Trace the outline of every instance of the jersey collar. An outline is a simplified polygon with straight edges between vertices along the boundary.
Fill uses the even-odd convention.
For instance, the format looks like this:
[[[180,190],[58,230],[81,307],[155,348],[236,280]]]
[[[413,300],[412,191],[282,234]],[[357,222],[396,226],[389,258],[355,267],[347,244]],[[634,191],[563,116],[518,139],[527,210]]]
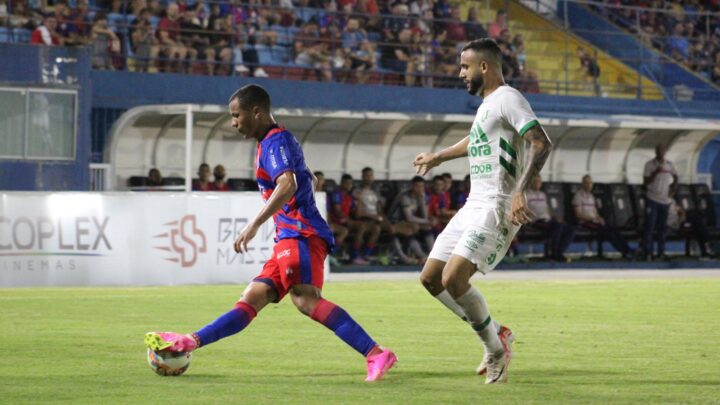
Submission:
[[[271,125],[263,136],[259,138],[258,142],[261,142],[275,134],[279,132],[282,132],[284,129],[280,127],[276,122],[275,124]]]

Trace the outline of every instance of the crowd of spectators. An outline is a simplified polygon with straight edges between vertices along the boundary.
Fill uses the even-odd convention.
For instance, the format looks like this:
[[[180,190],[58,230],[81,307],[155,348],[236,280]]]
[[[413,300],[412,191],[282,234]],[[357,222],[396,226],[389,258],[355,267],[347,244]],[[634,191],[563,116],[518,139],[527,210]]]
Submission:
[[[650,45],[663,52],[674,60],[686,66],[716,84],[720,84],[720,2],[713,0],[602,0],[594,8],[619,25],[639,36],[645,44]],[[640,8],[624,8],[620,6],[631,6]]]
[[[156,0],[95,0],[90,6],[87,0],[0,0],[0,26],[32,30],[31,43],[61,46],[88,46],[92,48],[93,66],[98,69],[127,69],[144,72],[155,71],[218,75],[238,74],[266,77],[267,66],[297,66],[313,71],[317,80],[366,82],[372,71],[393,74],[406,86],[462,86],[457,78],[459,49],[468,40],[488,36],[496,39],[502,50],[506,80],[527,92],[538,92],[537,75],[525,69],[525,48],[521,34],[510,35],[505,10],[499,10],[495,19],[485,27],[478,19],[478,5],[471,5],[466,15],[461,15],[461,9],[445,0],[260,0],[213,2],[205,0],[179,0],[175,3]]]

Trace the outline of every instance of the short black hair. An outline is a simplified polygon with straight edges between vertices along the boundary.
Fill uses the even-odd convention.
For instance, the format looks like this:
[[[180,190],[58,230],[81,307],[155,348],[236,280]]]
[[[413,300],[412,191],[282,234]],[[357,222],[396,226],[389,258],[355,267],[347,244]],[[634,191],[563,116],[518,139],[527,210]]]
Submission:
[[[261,86],[255,84],[251,84],[242,87],[232,94],[228,102],[230,103],[237,98],[240,108],[245,111],[251,111],[253,107],[257,106],[264,112],[270,112],[271,104],[270,94]]]
[[[469,42],[462,48],[461,53],[467,50],[471,50],[482,55],[486,59],[492,59],[498,63],[502,63],[502,52],[500,48],[495,40],[490,38],[480,38]]]
[[[438,181],[443,181],[444,183],[444,177],[441,175],[437,175],[433,177],[432,181],[434,182],[440,180]]]
[[[425,182],[424,178],[421,176],[414,176],[411,181],[411,183]]]
[[[351,175],[346,173],[341,176],[341,182],[342,182],[348,179],[351,180],[353,180],[353,177]]]
[[[445,178],[453,179],[452,178],[452,174],[448,172],[444,172],[446,173],[442,173],[442,177]]]
[[[361,172],[363,173],[361,174],[365,174],[367,172],[373,172],[373,169],[370,167],[364,167]]]
[[[321,176],[325,177],[324,176],[324,173],[321,171],[316,171],[313,173],[316,177]]]

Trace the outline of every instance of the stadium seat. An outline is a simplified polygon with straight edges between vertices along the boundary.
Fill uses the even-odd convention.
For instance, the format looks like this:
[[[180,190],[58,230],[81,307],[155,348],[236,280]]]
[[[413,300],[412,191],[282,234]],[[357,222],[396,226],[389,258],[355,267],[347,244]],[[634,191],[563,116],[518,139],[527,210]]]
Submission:
[[[257,181],[250,179],[244,179],[232,178],[227,180],[230,187],[233,191],[258,191]]]
[[[630,186],[624,183],[614,183],[606,185],[607,191],[607,197],[609,205],[606,210],[608,214],[607,220],[610,225],[619,229],[625,237],[631,238],[635,238],[639,237],[637,223],[637,215],[635,210],[631,193]]]
[[[7,28],[3,27],[0,27],[0,43],[9,42],[10,42],[11,37],[10,36],[10,32]]]
[[[270,48],[266,45],[261,44],[257,44],[255,47],[258,57],[258,63],[261,65],[272,65],[274,64]]]
[[[145,187],[147,178],[144,176],[132,176],[128,178],[127,182],[127,186],[130,188],[141,187]]]
[[[700,183],[691,185],[691,188],[693,192],[697,208],[705,219],[705,223],[714,235],[718,233],[718,227],[717,218],[711,192],[707,184]]]
[[[165,186],[183,186],[185,183],[185,179],[181,177],[166,177],[162,179],[162,185]]]
[[[291,53],[290,48],[280,45],[276,45],[271,48],[272,63],[276,65],[285,65],[289,63],[291,58]]]

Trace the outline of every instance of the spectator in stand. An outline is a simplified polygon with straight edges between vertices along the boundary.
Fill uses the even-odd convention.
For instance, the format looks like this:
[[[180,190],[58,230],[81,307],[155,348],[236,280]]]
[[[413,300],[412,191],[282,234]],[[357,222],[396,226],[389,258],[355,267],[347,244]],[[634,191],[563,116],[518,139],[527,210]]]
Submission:
[[[714,60],[714,67],[711,74],[711,78],[714,83],[719,84],[720,84],[720,50],[719,50],[715,53]]]
[[[209,181],[210,173],[210,166],[206,163],[202,163],[198,169],[198,179],[193,180],[192,185],[192,191],[214,191],[213,183]]]
[[[344,68],[355,71],[358,83],[364,83],[367,76],[365,73],[373,68],[374,54],[367,39],[367,35],[365,31],[360,28],[359,19],[351,17],[348,21],[342,36],[342,50],[344,58]]]
[[[679,22],[674,25],[673,35],[667,38],[664,52],[671,56],[675,60],[682,63],[687,63],[690,49],[690,44],[685,34],[685,26]]]
[[[71,13],[66,0],[58,0],[55,4],[53,13],[57,20],[57,32],[63,39],[63,45],[68,46],[82,45],[83,41],[78,37],[77,27],[73,23]]]
[[[358,0],[355,9],[358,13],[363,14],[375,15],[379,14],[379,8],[376,0]]]
[[[131,31],[131,44],[135,60],[135,70],[139,72],[148,72],[151,66],[155,70],[155,64],[160,50],[159,45],[150,21],[151,14],[148,9],[142,9],[139,13],[138,17],[133,23]]]
[[[549,233],[550,245],[549,257],[546,258],[562,262],[567,262],[570,260],[564,255],[574,238],[575,228],[552,215],[546,194],[542,189],[542,179],[540,175],[536,175],[532,180],[531,190],[524,191],[529,208],[533,212],[534,221],[528,225],[541,231]]]
[[[162,186],[162,176],[160,172],[157,168],[153,168],[149,170],[148,175],[146,181],[146,186],[150,188],[151,190],[156,188]]]
[[[686,229],[697,241],[701,257],[706,258],[711,258],[716,255],[708,245],[711,240],[711,236],[704,222],[701,214],[697,211],[686,212],[673,198],[669,208],[667,222],[667,227],[677,232]]]
[[[427,258],[427,253],[432,247],[434,243],[433,228],[437,225],[437,220],[429,215],[426,197],[425,180],[419,176],[414,176],[411,182],[411,188],[399,195],[399,203],[403,220],[416,225],[419,231],[417,235],[425,240],[426,250],[414,248],[412,243],[411,247],[420,260],[424,262]]]
[[[360,265],[366,265],[370,263],[361,256],[361,252],[364,237],[368,230],[366,222],[358,221],[355,218],[357,211],[357,206],[355,198],[353,195],[353,179],[351,175],[347,174],[343,174],[339,188],[332,194],[332,209],[329,216],[330,222],[339,225],[344,226],[354,235],[352,243],[352,248],[350,258],[353,264]]]
[[[403,30],[410,28],[411,24],[408,17],[409,13],[409,9],[407,5],[397,1],[392,7],[391,14],[384,19],[382,23],[382,38],[383,44],[398,42],[400,34]]]
[[[92,48],[92,68],[102,70],[114,70],[113,61],[113,56],[119,56],[121,49],[120,41],[116,34],[109,28],[107,16],[104,12],[100,12],[95,15],[91,32]]]
[[[408,4],[409,8],[409,14],[412,15],[424,16],[426,12],[432,13],[434,5],[434,0],[413,0]]]
[[[460,188],[455,195],[453,207],[457,210],[461,209],[466,203],[469,196],[471,181],[469,173],[465,177]]]
[[[536,94],[540,92],[539,84],[536,73],[526,69],[520,70],[520,75],[514,79],[514,85],[520,92],[525,93],[534,93]]]
[[[432,73],[442,77],[435,78],[437,87],[447,87],[449,82],[455,78],[457,71],[457,51],[451,42],[447,40],[447,32],[444,30],[438,30],[431,42],[431,48],[433,64],[434,69]]]
[[[646,163],[644,169],[644,184],[646,188],[644,228],[643,241],[643,254],[647,260],[652,260],[653,250],[653,238],[657,232],[658,247],[657,257],[662,258],[664,254],[667,219],[670,206],[677,182],[678,176],[673,164],[665,158],[666,148],[665,144],[657,144],[655,148],[656,157]]]
[[[471,40],[488,37],[488,34],[478,19],[478,15],[476,7],[472,6],[468,10],[468,15],[467,20],[465,23],[465,29],[467,38],[469,41]]]
[[[526,56],[525,46],[522,34],[516,34],[512,40],[512,48],[516,61],[519,71],[525,70]]]
[[[33,31],[30,42],[31,44],[50,45],[63,45],[63,39],[56,30],[57,28],[57,19],[55,15],[47,15],[43,21],[43,25],[40,26]]]
[[[72,21],[73,29],[76,35],[76,41],[78,45],[84,45],[88,43],[90,35],[92,23],[89,14],[89,6],[87,0],[77,0],[77,7],[71,12],[70,19]]]
[[[170,72],[179,72],[183,70],[183,64],[190,51],[180,40],[180,34],[181,28],[180,21],[179,6],[175,3],[171,3],[167,5],[166,16],[161,19],[158,25],[157,30],[161,56],[168,59],[165,67],[165,71]]]
[[[446,172],[441,175],[443,179],[444,183],[443,192],[443,198],[445,199],[445,203],[447,207],[452,208],[452,200],[453,186],[453,182],[452,173]]]
[[[495,20],[489,24],[488,29],[488,34],[490,38],[499,38],[503,30],[508,28],[507,23],[507,14],[505,10],[499,9],[496,14]]]
[[[445,197],[445,181],[441,175],[435,175],[432,180],[432,185],[426,196],[427,209],[429,217],[434,219],[433,232],[436,236],[443,230],[445,226],[450,220],[455,213],[455,211],[450,208],[449,200]]]
[[[449,19],[449,21],[445,22],[445,29],[447,32],[447,36],[448,40],[455,42],[466,42],[468,38],[466,30],[466,24],[461,21],[460,16],[460,8],[454,5],[451,9],[451,13]]]
[[[416,63],[412,56],[410,49],[412,45],[411,41],[412,37],[412,32],[408,29],[403,29],[399,34],[399,42],[395,43],[385,44],[382,49],[381,61],[384,68],[393,71],[403,73],[403,80],[406,86],[410,87],[414,85],[415,81]]]
[[[590,55],[584,48],[578,46],[577,51],[580,63],[580,69],[584,71],[587,85],[586,87],[592,86],[594,92],[596,96],[601,96],[601,88],[599,83],[600,69],[597,60],[597,50],[595,50],[594,55]]]
[[[509,30],[503,29],[501,32],[500,37],[495,40],[502,52],[503,72],[506,82],[513,84],[514,78],[519,75],[519,67],[511,41]]]
[[[580,225],[587,229],[594,231],[600,236],[602,240],[607,241],[618,251],[622,254],[623,258],[630,259],[634,258],[634,253],[630,248],[627,242],[617,230],[607,225],[603,217],[598,214],[595,198],[592,193],[593,183],[592,179],[590,175],[585,175],[582,179],[582,186],[575,194],[572,200],[575,215]]]
[[[226,181],[226,171],[223,165],[217,164],[213,170],[214,181],[212,184],[212,191],[218,191],[223,192],[232,191],[229,185]]]
[[[347,227],[338,223],[328,222],[331,230],[335,239],[335,246],[332,254],[340,254],[342,250],[345,240],[350,232]],[[317,193],[326,193],[326,200],[327,218],[332,214],[332,198],[325,190],[325,177],[324,173],[320,171],[315,171],[314,175],[317,180],[314,191]],[[329,260],[336,263],[331,263],[331,265],[336,265],[338,260],[333,257]]]
[[[433,9],[433,14],[436,19],[445,19],[450,17],[451,6],[447,0],[436,0]]]
[[[216,65],[215,63],[217,54],[216,49],[211,43],[211,39],[209,34],[199,22],[193,9],[187,9],[183,14],[181,25],[182,30],[181,35],[181,39],[184,45],[188,48],[191,61],[191,63],[199,56],[201,60],[205,60],[205,65],[207,69],[207,74],[211,76],[215,75]],[[225,56],[229,61],[229,56],[227,53]]]
[[[302,26],[300,32],[296,34],[294,43],[295,61],[296,65],[312,67],[320,71],[320,74],[323,81],[332,81],[331,60],[330,54],[328,50],[328,44],[320,39],[316,19],[312,18],[309,22]]]
[[[353,191],[353,196],[357,205],[356,217],[358,221],[364,222],[365,226],[368,231],[368,238],[362,255],[365,260],[369,260],[374,255],[377,242],[382,231],[391,232],[392,226],[382,214],[379,195],[373,188],[374,174],[371,168],[365,167],[362,172],[362,179],[361,186]]]
[[[416,264],[404,253],[400,240],[398,236],[407,237],[413,236],[418,229],[410,223],[404,221],[400,221],[394,224],[383,214],[384,210],[385,202],[378,192],[374,188],[374,170],[368,166],[362,169],[362,181],[360,189],[355,192],[355,196],[357,203],[357,214],[359,220],[367,222],[371,233],[368,239],[365,255],[365,257],[370,257],[374,253],[373,250],[382,231],[390,236],[394,256],[397,255],[404,264]]]

